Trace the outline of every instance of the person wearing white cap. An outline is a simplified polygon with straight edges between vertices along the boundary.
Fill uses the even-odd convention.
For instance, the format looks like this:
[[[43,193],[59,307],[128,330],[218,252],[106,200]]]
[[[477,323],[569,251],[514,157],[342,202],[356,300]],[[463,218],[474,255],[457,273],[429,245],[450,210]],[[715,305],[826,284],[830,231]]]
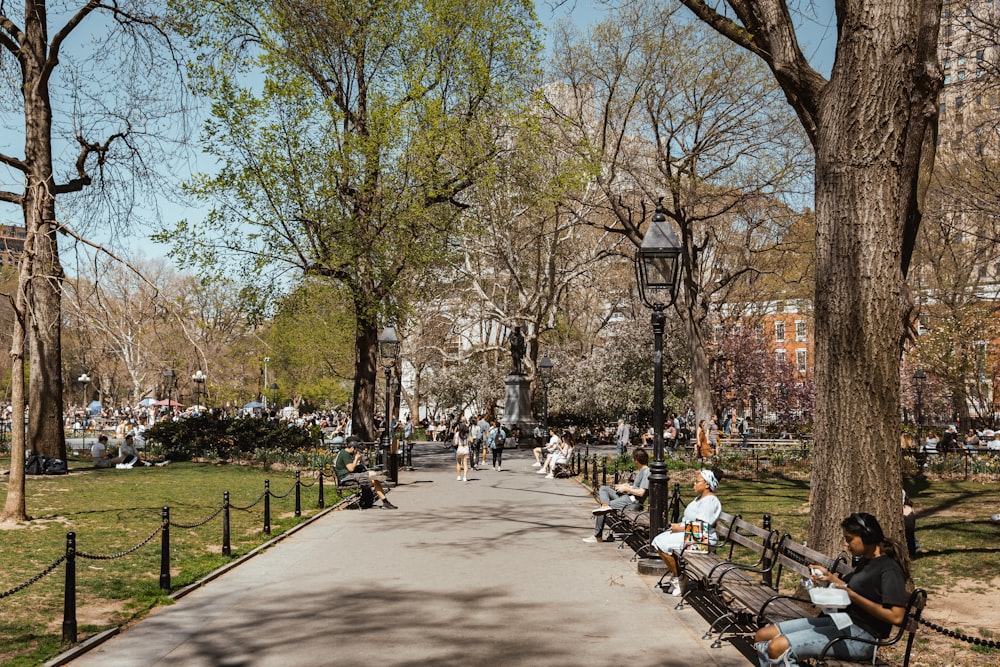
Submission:
[[[719,542],[715,527],[722,511],[721,502],[714,492],[718,486],[718,479],[712,471],[706,469],[699,472],[694,484],[695,499],[686,506],[681,523],[673,523],[662,533],[653,539],[652,544],[673,575],[670,585],[670,592],[675,596],[681,596],[680,572],[676,556],[684,549],[686,524],[700,523],[708,534],[708,545],[713,546]]]

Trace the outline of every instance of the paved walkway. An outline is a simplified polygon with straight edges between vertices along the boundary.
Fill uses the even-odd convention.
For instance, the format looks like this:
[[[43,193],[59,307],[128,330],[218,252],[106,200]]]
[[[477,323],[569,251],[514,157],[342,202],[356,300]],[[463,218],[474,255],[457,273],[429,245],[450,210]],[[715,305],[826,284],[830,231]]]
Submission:
[[[429,443],[418,445],[417,470],[400,472],[400,485],[390,495],[400,510],[334,511],[166,608],[162,608],[70,663],[75,667],[192,666],[272,666],[341,664],[467,666],[550,666],[627,664],[631,667],[700,665],[746,667],[749,661],[730,644],[712,650],[701,637],[708,624],[692,609],[673,611],[674,599],[654,587],[656,579],[638,575],[628,552],[610,544],[587,545],[580,540],[592,531],[592,497],[573,480],[548,480],[535,473],[530,452],[506,452],[505,470],[474,472],[467,483],[456,481],[450,451]]]

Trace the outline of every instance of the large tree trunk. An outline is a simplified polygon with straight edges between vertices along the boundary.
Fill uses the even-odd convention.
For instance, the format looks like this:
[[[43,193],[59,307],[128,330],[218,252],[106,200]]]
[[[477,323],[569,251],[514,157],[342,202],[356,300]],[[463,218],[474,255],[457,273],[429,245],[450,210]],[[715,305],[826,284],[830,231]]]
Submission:
[[[379,330],[376,324],[363,322],[359,317],[356,332],[355,346],[356,356],[352,416],[352,433],[357,436],[364,442],[375,442],[376,438],[374,423],[377,353]]]
[[[816,152],[817,279],[815,304],[816,392],[813,498],[809,535],[811,548],[838,553],[842,547],[840,521],[854,510],[876,514],[888,535],[902,539],[899,370],[904,321],[910,309],[904,281],[920,220],[920,206],[933,163],[938,93],[942,77],[936,51],[942,0],[843,0],[836,2],[838,37],[835,63],[829,82],[811,67],[796,43],[794,25],[785,3],[774,0],[728,1],[740,23],[722,16],[704,0],[680,0],[700,18],[768,63],[811,139]]]

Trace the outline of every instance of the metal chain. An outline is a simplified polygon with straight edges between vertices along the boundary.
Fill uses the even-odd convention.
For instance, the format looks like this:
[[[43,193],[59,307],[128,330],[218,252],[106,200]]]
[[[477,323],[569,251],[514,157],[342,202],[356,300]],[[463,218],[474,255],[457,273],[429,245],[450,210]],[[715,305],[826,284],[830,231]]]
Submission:
[[[318,481],[318,478],[314,478],[313,477],[312,482],[313,483],[307,484],[300,479],[300,485],[304,488],[310,488],[317,485]]]
[[[946,628],[925,619],[921,618],[919,622],[937,632],[961,641],[991,648],[1000,648],[1000,642],[981,638],[968,636]]]
[[[282,499],[288,497],[295,489],[294,483],[291,488],[283,495],[278,495],[273,492],[274,491],[270,492],[271,497],[278,499]]]
[[[0,593],[0,599],[10,596],[23,590],[37,582],[52,572],[68,558],[65,554],[48,567],[27,581],[7,591]]]
[[[172,527],[191,529],[202,526],[210,522],[224,510],[224,507],[221,507],[204,520],[200,522],[192,524],[182,524],[171,521],[169,525]]]
[[[245,511],[250,509],[262,501],[265,496],[267,492],[263,492],[252,504],[246,506],[242,506],[230,505],[230,509]]]
[[[77,551],[76,556],[80,558],[95,560],[113,560],[133,553],[144,546],[152,540],[156,535],[160,533],[163,528],[162,523],[145,539],[141,542],[127,550],[111,555],[98,555],[88,554],[84,552]]]

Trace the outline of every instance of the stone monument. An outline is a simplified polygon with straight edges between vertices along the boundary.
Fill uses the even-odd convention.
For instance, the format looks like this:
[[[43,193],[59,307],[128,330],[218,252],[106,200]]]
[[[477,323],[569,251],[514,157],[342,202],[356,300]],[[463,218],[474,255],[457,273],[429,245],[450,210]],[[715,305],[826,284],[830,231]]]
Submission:
[[[512,369],[510,374],[505,377],[506,390],[503,416],[501,422],[509,429],[516,427],[520,429],[522,439],[530,438],[538,422],[534,417],[531,410],[530,391],[530,378],[524,374],[523,363],[526,347],[524,337],[521,331],[521,327],[517,325],[509,338],[509,342],[512,359]]]

